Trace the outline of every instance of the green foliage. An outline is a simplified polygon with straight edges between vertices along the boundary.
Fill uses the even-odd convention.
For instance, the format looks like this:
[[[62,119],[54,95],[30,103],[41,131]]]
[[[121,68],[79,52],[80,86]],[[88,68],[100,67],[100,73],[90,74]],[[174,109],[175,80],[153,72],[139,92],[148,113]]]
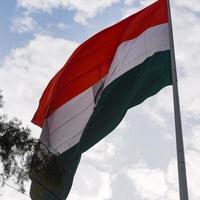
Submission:
[[[46,145],[42,144],[38,139],[31,137],[31,130],[28,128],[23,126],[21,122],[16,118],[11,119],[13,120],[8,120],[6,115],[0,115],[0,159],[2,167],[2,171],[0,171],[0,176],[2,183],[6,182],[8,179],[12,178],[18,187],[21,192],[25,192],[25,184],[29,179],[29,177],[33,178],[37,180],[37,175],[40,174],[46,181],[50,180],[55,184],[59,184],[61,176],[63,171],[62,167],[58,165],[57,158],[58,154],[55,154],[49,151]],[[3,107],[2,95],[0,93],[0,107]],[[52,173],[54,176],[52,177]],[[1,185],[4,186],[4,184]]]
[[[3,173],[0,174],[3,181],[3,182],[12,177],[15,177],[15,183],[19,186],[21,191],[24,192],[24,181],[28,181],[28,175],[26,174],[28,165],[27,160],[26,158],[30,157],[33,154],[34,150],[34,145],[37,141],[34,139],[30,137],[30,129],[22,127],[22,124],[16,118],[12,119],[14,120],[6,121],[5,116],[1,118],[0,123],[0,157],[2,164],[3,169]]]

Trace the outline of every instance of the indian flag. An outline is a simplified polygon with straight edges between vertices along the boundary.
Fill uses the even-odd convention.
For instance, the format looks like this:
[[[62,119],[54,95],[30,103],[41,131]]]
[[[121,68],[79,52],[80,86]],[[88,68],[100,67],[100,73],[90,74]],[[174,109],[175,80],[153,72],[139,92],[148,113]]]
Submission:
[[[60,71],[51,80],[45,90],[40,100],[39,106],[33,118],[32,122],[42,128],[41,140],[48,145],[51,150],[60,153],[59,159],[61,159],[66,168],[62,181],[62,186],[58,188],[53,188],[51,191],[61,199],[66,199],[71,187],[74,175],[82,154],[116,128],[126,113],[128,109],[141,103],[146,99],[159,91],[166,86],[172,84],[171,75],[169,34],[167,0],[159,0],[137,13],[102,31],[98,33],[79,46],[74,52]],[[33,199],[55,199],[55,197],[42,187],[40,191],[36,196],[36,188],[41,187],[33,180],[32,185],[31,195]]]

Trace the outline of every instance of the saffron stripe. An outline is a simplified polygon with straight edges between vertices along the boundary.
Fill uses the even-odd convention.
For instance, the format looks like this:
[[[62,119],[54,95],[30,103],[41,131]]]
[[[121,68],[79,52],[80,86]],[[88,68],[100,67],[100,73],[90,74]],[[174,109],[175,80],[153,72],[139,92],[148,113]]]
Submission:
[[[44,120],[48,117],[57,109],[61,106],[75,97],[99,81],[103,77],[108,73],[109,69],[117,48],[120,44],[128,40],[133,39],[137,37],[146,30],[151,27],[168,22],[167,11],[167,7],[166,0],[160,0],[139,12],[112,26],[100,32],[89,39],[77,48],[61,70],[56,74],[47,87],[42,96],[40,102],[38,109],[33,118],[32,122],[42,127]]]

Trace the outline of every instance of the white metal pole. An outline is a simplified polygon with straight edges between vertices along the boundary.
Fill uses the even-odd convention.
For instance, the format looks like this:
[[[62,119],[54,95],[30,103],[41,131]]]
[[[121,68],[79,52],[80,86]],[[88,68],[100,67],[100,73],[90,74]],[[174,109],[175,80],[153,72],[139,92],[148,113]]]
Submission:
[[[186,171],[185,158],[184,151],[183,136],[182,131],[181,116],[180,112],[179,95],[178,91],[177,74],[175,57],[174,44],[172,26],[171,13],[170,4],[170,0],[167,0],[168,6],[168,14],[169,24],[170,44],[171,59],[172,75],[173,94],[174,106],[175,128],[176,134],[176,140],[177,158],[178,170],[179,184],[180,200],[188,200],[188,191],[187,182]]]

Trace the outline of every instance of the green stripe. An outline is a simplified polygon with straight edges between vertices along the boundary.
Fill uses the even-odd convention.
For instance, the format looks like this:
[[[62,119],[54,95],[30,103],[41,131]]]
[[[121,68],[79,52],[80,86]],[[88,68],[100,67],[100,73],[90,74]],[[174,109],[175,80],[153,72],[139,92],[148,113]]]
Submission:
[[[80,151],[83,152],[87,150],[99,141],[116,128],[116,127],[121,121],[126,113],[128,109],[141,103],[146,99],[151,96],[155,94],[159,91],[164,87],[168,85],[172,84],[171,75],[170,54],[170,50],[156,53],[152,56],[147,59],[141,64],[135,67],[119,77],[106,87],[85,129],[82,137],[80,143]]]
[[[106,88],[102,94],[97,106],[94,111],[84,131],[81,139],[79,143],[59,156],[58,159],[65,170],[64,174],[62,174],[62,183],[56,187],[51,187],[51,183],[46,182],[43,178],[38,175],[37,179],[42,183],[59,198],[56,198],[33,180],[32,179],[31,192],[31,196],[33,200],[58,200],[56,199],[64,200],[66,199],[72,186],[73,178],[78,166],[81,157],[81,153],[87,150],[111,132],[120,122],[122,120],[128,109],[139,104],[149,97],[155,94],[164,87],[171,84],[170,51],[163,51],[155,54],[147,59],[141,64],[135,67],[121,76],[110,84]]]
[[[61,176],[61,181],[60,183],[55,185],[51,180],[47,180],[41,175],[43,174],[37,174],[31,175],[38,181],[36,182],[35,180],[31,179],[32,182],[31,185],[30,195],[32,200],[66,200],[67,197],[71,189],[71,188],[73,181],[74,176],[78,166],[81,158],[81,154],[77,150],[78,145],[75,145],[75,146],[61,154],[57,157],[59,164],[63,169],[64,171],[60,174]],[[39,184],[37,183],[39,182],[46,187],[45,188]],[[56,174],[51,174],[52,178],[52,180],[55,175]],[[44,189],[47,188],[48,190]]]

